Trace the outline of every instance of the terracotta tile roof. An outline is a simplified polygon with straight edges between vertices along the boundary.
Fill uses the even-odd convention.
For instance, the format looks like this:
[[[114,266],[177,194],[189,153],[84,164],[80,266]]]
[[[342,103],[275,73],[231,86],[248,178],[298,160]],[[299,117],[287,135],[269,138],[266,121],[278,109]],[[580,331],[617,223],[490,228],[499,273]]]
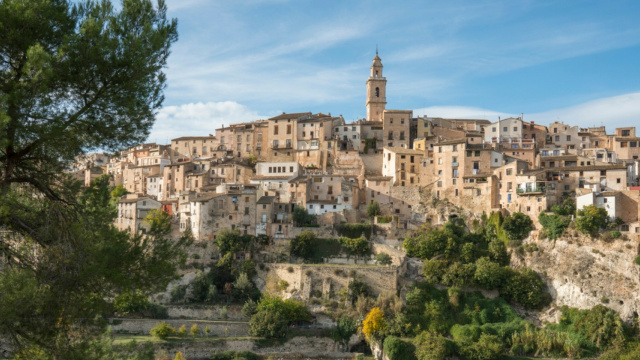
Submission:
[[[418,150],[414,150],[406,148],[398,147],[386,147],[385,145],[384,149],[396,153],[407,154],[424,155],[424,151]]]
[[[267,120],[272,120],[291,119],[297,119],[304,116],[310,115],[313,113],[309,112],[305,112],[301,113],[290,113],[288,114],[284,113],[280,115],[270,118]]]

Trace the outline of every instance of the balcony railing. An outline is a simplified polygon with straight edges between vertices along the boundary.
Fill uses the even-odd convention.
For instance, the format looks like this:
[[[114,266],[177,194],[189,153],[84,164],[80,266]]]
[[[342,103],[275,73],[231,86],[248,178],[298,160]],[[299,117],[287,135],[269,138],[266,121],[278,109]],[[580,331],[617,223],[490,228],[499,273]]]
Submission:
[[[452,166],[455,166],[453,167],[458,166],[459,166],[459,163],[457,162],[452,162]]]
[[[543,193],[545,189],[544,187],[536,187],[534,188],[517,188],[516,191],[517,194],[524,194],[539,193]]]

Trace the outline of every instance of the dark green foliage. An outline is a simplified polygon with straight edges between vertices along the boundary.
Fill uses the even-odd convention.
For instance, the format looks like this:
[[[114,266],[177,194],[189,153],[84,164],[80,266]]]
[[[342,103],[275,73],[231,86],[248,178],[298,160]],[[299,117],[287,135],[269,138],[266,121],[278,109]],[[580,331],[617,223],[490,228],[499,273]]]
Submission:
[[[381,214],[381,212],[379,204],[376,200],[371,201],[367,206],[367,216],[372,219]]]
[[[602,305],[598,305],[588,310],[581,310],[573,308],[563,307],[559,327],[578,334],[585,338],[598,348],[603,349],[613,345],[618,346],[623,344],[625,340],[625,328],[618,314]]]
[[[215,243],[219,250],[222,256],[226,255],[228,253],[234,253],[240,250],[244,247],[244,242],[241,234],[239,230],[232,230],[226,227],[217,234],[215,239]]]
[[[577,212],[577,217],[575,221],[576,229],[580,231],[585,234],[594,235],[601,229],[607,228],[608,220],[608,215],[606,210],[602,208],[599,208],[593,205],[588,205],[582,209]]]
[[[491,260],[501,265],[508,265],[510,261],[506,246],[504,242],[497,239],[495,239],[489,243],[489,256]]]
[[[348,286],[349,294],[349,298],[351,302],[355,302],[356,299],[361,296],[368,297],[371,293],[369,286],[365,283],[357,279],[353,279]]]
[[[562,235],[571,222],[571,220],[569,217],[556,214],[547,214],[542,211],[539,215],[539,221],[540,223],[546,231],[547,237],[552,240],[554,240],[562,236]]]
[[[554,205],[551,209],[552,212],[557,215],[567,216],[574,215],[576,211],[576,205],[575,200],[571,197],[567,197],[563,202],[561,205]]]
[[[117,296],[114,302],[114,308],[117,313],[124,315],[126,314],[140,312],[150,307],[150,303],[146,295],[139,291],[132,291],[130,290],[121,294]]]
[[[502,354],[504,350],[504,342],[497,336],[483,333],[476,342],[468,343],[462,343],[458,345],[458,350],[466,359],[473,360],[497,360],[502,358]]]
[[[622,235],[620,231],[619,231],[613,230],[615,231],[611,231],[610,234],[613,239],[617,239],[621,237],[621,235]]]
[[[442,336],[431,332],[423,331],[414,339],[415,353],[415,357],[419,360],[444,360],[452,351],[450,343]]]
[[[354,238],[343,238],[338,239],[348,256],[361,256],[366,255],[370,253],[370,248],[369,243],[366,238],[362,237]]]
[[[376,261],[381,265],[391,265],[392,263],[392,259],[390,255],[386,253],[382,252],[383,253],[378,253],[376,256]]]
[[[636,265],[640,265],[640,256],[636,256],[634,260],[634,262]]]
[[[390,360],[416,360],[416,357],[414,353],[416,349],[414,345],[410,342],[405,341],[397,337],[393,336],[389,336],[385,338],[383,344],[383,348],[384,352]]]
[[[261,358],[260,356],[252,352],[248,351],[234,351],[231,350],[220,353],[212,354],[209,358],[211,360],[260,360]]]
[[[348,343],[351,336],[357,332],[357,322],[354,320],[346,316],[341,316],[338,320],[335,328],[332,333],[332,338],[336,341],[341,342],[344,346]]]
[[[504,268],[497,263],[492,261],[486,257],[482,257],[476,261],[476,270],[474,276],[474,282],[479,285],[487,289],[496,289],[503,286],[509,275],[511,269]]]
[[[520,212],[516,212],[506,217],[503,222],[502,227],[510,240],[521,240],[527,237],[531,230],[532,230],[533,222],[528,216]]]
[[[550,298],[548,294],[544,292],[544,284],[537,273],[530,269],[526,268],[512,271],[504,286],[500,287],[500,294],[506,299],[517,303],[528,308],[538,309],[544,307],[550,302]]]
[[[308,213],[306,208],[299,206],[295,206],[293,211],[292,218],[294,223],[296,227],[301,227],[305,225],[310,225],[315,223],[315,216]]]
[[[247,300],[243,306],[241,311],[243,316],[247,317],[248,318],[254,315],[257,311],[257,303],[253,300],[249,299],[251,300]]]
[[[307,259],[311,258],[313,255],[313,248],[317,239],[316,235],[310,231],[306,231],[295,237],[290,241],[289,250],[291,255]]]
[[[345,237],[353,239],[359,238],[364,236],[367,240],[371,238],[372,229],[372,225],[368,223],[342,223],[334,226],[339,235]]]
[[[251,317],[249,333],[255,336],[274,337],[285,337],[288,324],[305,321],[310,321],[312,318],[310,313],[306,306],[300,302],[291,299],[283,300],[278,297],[265,294],[263,298],[258,303],[255,314]]]

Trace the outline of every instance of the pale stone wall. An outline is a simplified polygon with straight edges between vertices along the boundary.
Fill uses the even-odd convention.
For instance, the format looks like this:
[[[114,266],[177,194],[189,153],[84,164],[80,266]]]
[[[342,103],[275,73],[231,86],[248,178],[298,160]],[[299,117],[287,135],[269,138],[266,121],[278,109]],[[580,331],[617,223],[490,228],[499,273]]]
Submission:
[[[248,336],[249,322],[223,321],[189,320],[183,319],[168,319],[164,320],[152,319],[110,319],[111,329],[114,334],[123,333],[149,334],[149,331],[160,322],[165,322],[177,329],[184,324],[188,332],[193,324],[197,324],[202,333],[207,325],[211,331],[210,335],[225,336]]]

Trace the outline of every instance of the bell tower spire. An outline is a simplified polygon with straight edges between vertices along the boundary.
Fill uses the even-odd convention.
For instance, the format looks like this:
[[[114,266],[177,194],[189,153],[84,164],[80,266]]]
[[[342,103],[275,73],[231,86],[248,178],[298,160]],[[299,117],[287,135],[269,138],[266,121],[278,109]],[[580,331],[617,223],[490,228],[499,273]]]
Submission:
[[[383,66],[380,58],[378,55],[378,47],[376,44],[376,54],[372,62],[370,76],[366,83],[367,87],[367,99],[366,103],[367,113],[367,121],[382,121],[382,117],[386,106],[386,78],[382,77]]]

